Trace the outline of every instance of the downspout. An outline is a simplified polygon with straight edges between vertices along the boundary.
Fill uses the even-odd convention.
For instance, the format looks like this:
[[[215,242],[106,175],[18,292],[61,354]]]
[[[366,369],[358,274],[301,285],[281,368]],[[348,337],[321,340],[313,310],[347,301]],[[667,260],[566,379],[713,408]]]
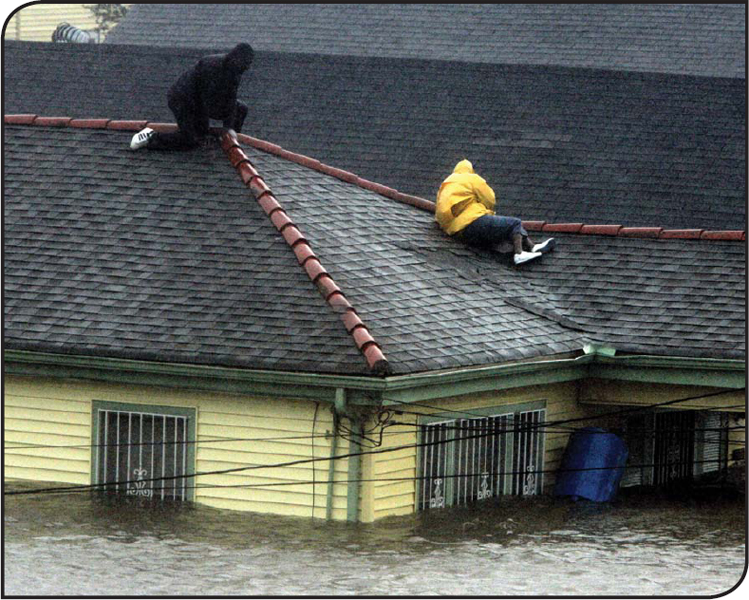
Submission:
[[[338,446],[338,429],[339,415],[345,410],[346,402],[345,388],[337,388],[335,394],[335,399],[333,407],[333,438],[331,442],[327,495],[326,520],[332,520],[334,487],[335,469],[335,464]]]
[[[347,507],[347,521],[352,522],[359,522],[359,517],[360,486],[361,474],[361,456],[357,454],[362,452],[362,447],[356,438],[362,439],[363,435],[363,423],[358,420],[352,420],[351,428],[354,434],[350,441],[350,448],[349,453],[358,455],[349,457]]]

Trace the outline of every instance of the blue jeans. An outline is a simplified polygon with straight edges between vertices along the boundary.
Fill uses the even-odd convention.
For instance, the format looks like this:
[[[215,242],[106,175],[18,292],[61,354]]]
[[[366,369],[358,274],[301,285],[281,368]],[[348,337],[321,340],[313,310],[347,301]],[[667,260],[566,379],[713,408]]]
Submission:
[[[456,234],[456,237],[466,244],[483,248],[489,248],[505,242],[512,242],[514,236],[521,235],[527,238],[528,234],[523,227],[520,219],[511,217],[492,215],[485,215],[478,218]]]

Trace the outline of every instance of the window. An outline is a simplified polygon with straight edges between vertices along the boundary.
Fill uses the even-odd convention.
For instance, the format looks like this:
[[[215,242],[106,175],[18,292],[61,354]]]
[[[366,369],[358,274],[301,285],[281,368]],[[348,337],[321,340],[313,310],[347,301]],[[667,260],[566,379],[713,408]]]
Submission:
[[[506,408],[488,412],[487,416],[472,418],[425,418],[420,427],[419,481],[418,502],[419,510],[472,503],[500,495],[533,495],[541,493],[543,485],[544,439],[542,425],[545,419],[545,409],[526,406],[527,410],[508,412]]]
[[[664,410],[632,416],[626,420],[625,438],[629,451],[628,465],[621,483],[622,487],[641,485],[663,486],[678,481],[691,479],[695,476],[718,471],[727,466],[729,421],[728,414],[715,411],[687,411]]]
[[[93,479],[95,483],[112,483],[104,491],[161,500],[188,500],[192,498],[193,479],[185,476],[193,473],[194,449],[194,411],[190,409],[128,405],[102,402],[94,402],[94,420]]]

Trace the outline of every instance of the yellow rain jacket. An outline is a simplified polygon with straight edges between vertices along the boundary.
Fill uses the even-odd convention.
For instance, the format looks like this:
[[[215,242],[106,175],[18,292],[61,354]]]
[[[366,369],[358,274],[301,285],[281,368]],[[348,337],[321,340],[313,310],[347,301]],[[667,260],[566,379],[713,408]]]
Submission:
[[[457,233],[479,217],[486,215],[493,215],[495,207],[495,193],[483,178],[474,172],[471,162],[467,160],[462,160],[456,166],[453,172],[441,185],[437,195],[436,212],[435,218],[444,231],[450,235]]]

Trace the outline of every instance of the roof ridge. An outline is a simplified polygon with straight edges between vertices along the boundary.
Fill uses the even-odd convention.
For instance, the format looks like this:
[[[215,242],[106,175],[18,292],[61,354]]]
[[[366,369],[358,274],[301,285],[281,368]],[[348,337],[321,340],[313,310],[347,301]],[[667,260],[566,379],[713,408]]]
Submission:
[[[293,251],[298,261],[327,303],[340,317],[348,332],[365,358],[371,370],[378,375],[386,375],[390,373],[390,365],[381,348],[342,291],[329,274],[295,223],[286,212],[240,146],[235,131],[225,130],[220,136],[221,146],[242,180],[276,228]]]
[[[627,227],[616,224],[550,223],[543,221],[523,221],[523,226],[529,231],[577,233],[584,235],[601,235],[638,238],[720,240],[729,241],[745,241],[745,231],[739,230],[668,229],[660,227]],[[432,201],[416,196],[403,193],[393,188],[364,179],[351,172],[327,165],[316,159],[287,150],[276,144],[243,134],[237,134],[238,139],[249,144],[257,149],[264,151],[379,194],[400,202],[431,212],[435,212],[436,204]]]
[[[616,224],[553,223],[543,221],[522,221],[526,230],[547,233],[570,233],[584,235],[599,235],[615,237],[658,239],[745,241],[745,230],[666,229],[661,227],[627,227]],[[276,144],[240,133],[236,135],[237,143],[242,142],[262,151],[270,153],[285,159],[405,204],[430,212],[435,212],[435,203],[421,197],[403,193],[393,188],[362,178],[351,172],[328,165],[310,157],[287,150]],[[70,117],[44,117],[33,114],[4,115],[4,124],[48,126],[138,131],[147,126],[159,131],[174,131],[177,124],[152,122],[144,120],[82,119],[74,119]]]

